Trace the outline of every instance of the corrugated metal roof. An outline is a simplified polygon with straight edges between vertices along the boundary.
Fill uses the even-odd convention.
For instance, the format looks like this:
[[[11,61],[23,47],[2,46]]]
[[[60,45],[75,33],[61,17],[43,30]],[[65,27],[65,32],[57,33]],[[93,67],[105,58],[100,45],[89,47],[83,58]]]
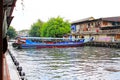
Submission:
[[[98,20],[108,21],[119,22],[120,22],[120,16],[116,17],[112,17],[100,18],[96,19],[92,17],[90,17],[82,19],[75,21],[71,22],[71,24],[75,24],[85,22]]]
[[[100,18],[105,21],[109,21],[120,22],[120,16],[116,17],[112,17]]]
[[[77,23],[81,22],[94,20],[94,17],[89,17],[87,18],[82,19],[75,21],[71,22],[71,24]]]

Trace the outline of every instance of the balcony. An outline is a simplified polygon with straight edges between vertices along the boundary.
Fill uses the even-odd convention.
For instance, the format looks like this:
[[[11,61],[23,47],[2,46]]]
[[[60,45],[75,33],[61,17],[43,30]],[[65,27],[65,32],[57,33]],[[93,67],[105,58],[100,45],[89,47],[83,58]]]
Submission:
[[[80,31],[79,34],[120,34],[120,29],[112,29],[110,30],[99,30],[98,32],[94,30],[95,31]],[[78,35],[78,32],[77,33]]]
[[[109,30],[102,30],[102,33],[107,34],[120,34],[120,29],[113,29]]]

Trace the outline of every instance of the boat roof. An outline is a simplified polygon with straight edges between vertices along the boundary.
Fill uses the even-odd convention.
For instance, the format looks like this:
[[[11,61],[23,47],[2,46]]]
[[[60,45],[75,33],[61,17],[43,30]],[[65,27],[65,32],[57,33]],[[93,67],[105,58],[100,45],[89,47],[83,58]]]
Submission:
[[[48,39],[48,40],[52,39],[57,40],[58,39],[59,40],[70,39],[72,38],[59,38],[47,37],[21,37],[19,38],[30,39]],[[79,39],[81,38],[76,38]]]
[[[46,37],[20,37],[20,38],[33,39],[66,39],[66,38],[58,38]],[[67,38],[67,40],[68,39],[70,38]]]

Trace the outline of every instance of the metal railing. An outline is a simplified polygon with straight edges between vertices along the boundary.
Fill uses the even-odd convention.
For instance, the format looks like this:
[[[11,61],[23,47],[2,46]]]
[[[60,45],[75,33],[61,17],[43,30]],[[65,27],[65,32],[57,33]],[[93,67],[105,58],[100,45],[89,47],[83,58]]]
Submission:
[[[109,30],[99,30],[98,32],[94,31],[83,31],[77,32],[75,33],[74,31],[74,34],[119,34],[120,33],[120,29],[113,29]]]

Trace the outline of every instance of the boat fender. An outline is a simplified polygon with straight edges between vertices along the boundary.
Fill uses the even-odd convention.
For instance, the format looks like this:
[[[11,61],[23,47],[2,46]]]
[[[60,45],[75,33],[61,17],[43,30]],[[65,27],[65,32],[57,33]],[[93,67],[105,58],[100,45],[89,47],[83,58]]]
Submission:
[[[15,58],[13,62],[14,62],[15,65],[17,62],[17,60]]]
[[[21,79],[22,80],[27,80],[25,77],[25,73],[23,72],[20,73]]]
[[[15,60],[15,56],[12,56],[13,63]]]
[[[12,57],[13,61],[13,62],[17,61],[15,57],[15,56]]]
[[[21,76],[25,76],[25,72],[21,72],[23,71],[19,72],[20,77]]]
[[[22,71],[22,67],[19,67],[18,65],[17,69],[20,73]]]
[[[21,80],[28,80],[23,77],[21,77]]]
[[[16,66],[19,66],[19,62],[17,60],[15,63]]]

